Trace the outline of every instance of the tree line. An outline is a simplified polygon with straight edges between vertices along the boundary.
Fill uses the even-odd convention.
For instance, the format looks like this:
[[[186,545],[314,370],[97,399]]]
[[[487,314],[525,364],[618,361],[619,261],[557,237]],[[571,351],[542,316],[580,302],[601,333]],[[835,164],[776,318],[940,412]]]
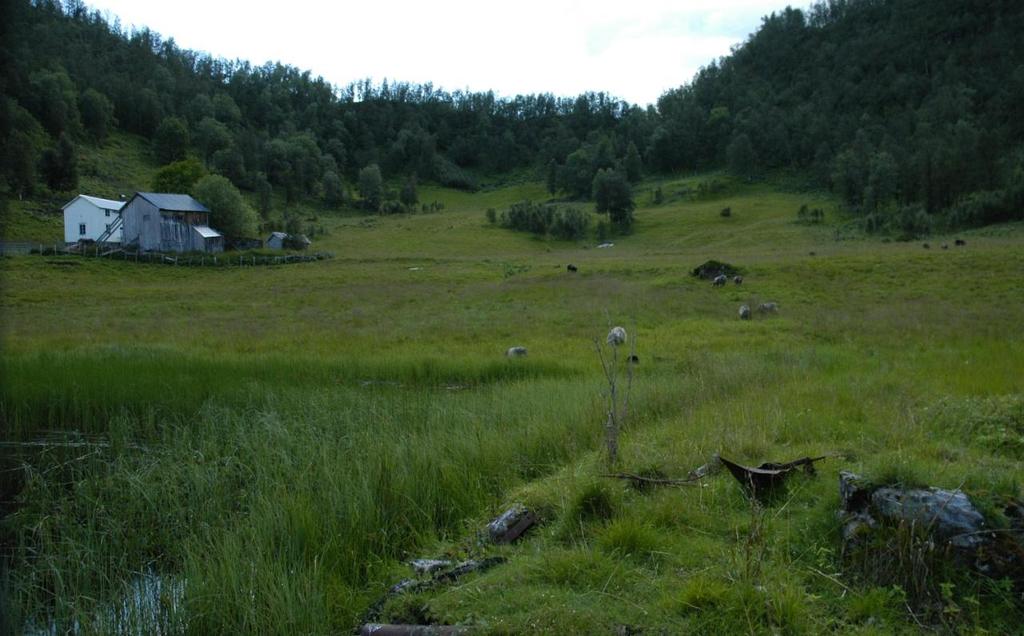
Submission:
[[[86,144],[102,145],[115,129],[143,137],[162,166],[189,161],[255,195],[262,213],[275,192],[289,200],[316,199],[329,208],[352,203],[372,207],[362,194],[371,165],[385,181],[426,180],[471,191],[481,177],[534,169],[553,194],[585,200],[612,177],[636,184],[644,174],[724,168],[750,180],[779,169],[804,173],[812,185],[833,189],[868,227],[919,231],[943,223],[969,225],[1018,218],[1024,208],[1024,53],[1016,42],[1024,27],[1024,5],[1010,0],[825,0],[805,10],[788,8],[765,17],[759,29],[728,56],[707,64],[690,82],[663,94],[656,105],[642,108],[597,91],[569,98],[543,94],[498,98],[491,92],[444,91],[429,84],[359,81],[340,88],[292,66],[223,60],[185,49],[147,29],[127,30],[75,0],[13,0],[0,4],[0,140],[5,148],[0,169],[6,196],[31,196],[40,189],[66,193],[77,185],[77,149]]]
[[[660,119],[649,143],[649,162],[660,171],[722,166],[747,179],[771,169],[794,169],[807,174],[813,184],[833,189],[869,229],[891,229],[911,235],[938,226],[978,225],[1022,217],[1024,197],[1024,51],[1018,43],[1024,30],[1024,4],[1008,0],[829,0],[814,3],[807,11],[789,8],[765,17],[759,29],[729,55],[704,67],[691,83],[665,93],[658,101]]]

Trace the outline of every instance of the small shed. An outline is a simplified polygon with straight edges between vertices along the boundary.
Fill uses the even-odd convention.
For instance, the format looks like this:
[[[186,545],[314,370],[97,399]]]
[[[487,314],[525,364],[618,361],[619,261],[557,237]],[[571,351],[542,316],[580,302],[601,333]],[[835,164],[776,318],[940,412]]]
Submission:
[[[65,242],[69,244],[85,240],[109,243],[122,243],[122,229],[121,210],[126,202],[110,200],[83,194],[80,194],[63,206]]]
[[[191,228],[196,235],[193,239],[192,243],[197,251],[210,252],[224,252],[224,240],[222,235],[208,226],[202,225],[195,225]]]
[[[284,242],[288,236],[285,232],[277,232],[275,231],[270,234],[265,243],[266,247],[270,249],[284,249]]]
[[[290,235],[284,232],[272,232],[266,242],[266,247],[270,249],[284,249],[288,248],[295,249],[305,249],[311,245],[310,239],[304,235]]]

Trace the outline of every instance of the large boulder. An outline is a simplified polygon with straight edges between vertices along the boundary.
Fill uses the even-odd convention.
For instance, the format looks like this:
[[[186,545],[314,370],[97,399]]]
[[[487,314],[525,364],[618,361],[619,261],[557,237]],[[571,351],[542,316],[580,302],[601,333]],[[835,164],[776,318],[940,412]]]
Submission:
[[[876,485],[851,472],[842,471],[839,478],[843,547],[844,553],[880,544],[864,540],[869,537],[885,537],[895,528],[903,528],[924,534],[928,542],[954,562],[988,576],[1012,578],[1020,582],[1024,573],[1024,549],[1020,537],[994,531],[969,496],[962,491],[937,488],[907,488],[888,485]]]

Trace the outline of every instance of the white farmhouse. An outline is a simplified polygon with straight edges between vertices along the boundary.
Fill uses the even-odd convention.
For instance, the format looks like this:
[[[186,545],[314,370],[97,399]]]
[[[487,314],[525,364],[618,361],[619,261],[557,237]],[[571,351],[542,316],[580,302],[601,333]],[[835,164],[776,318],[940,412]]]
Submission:
[[[122,225],[120,210],[126,204],[122,201],[114,201],[82,194],[80,194],[63,206],[65,237],[65,243],[76,243],[83,240],[111,243],[122,243]]]

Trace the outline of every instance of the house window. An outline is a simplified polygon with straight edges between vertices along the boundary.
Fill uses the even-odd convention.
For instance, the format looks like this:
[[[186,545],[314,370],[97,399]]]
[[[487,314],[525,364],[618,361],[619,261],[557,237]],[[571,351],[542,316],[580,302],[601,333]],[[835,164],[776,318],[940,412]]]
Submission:
[[[80,236],[84,236],[86,233],[86,224],[84,223],[80,223],[79,226],[79,232]]]
[[[110,216],[110,210],[105,210],[105,216],[108,217]]]
[[[111,224],[107,223],[109,224],[106,224],[106,230],[109,232],[111,228]]]

